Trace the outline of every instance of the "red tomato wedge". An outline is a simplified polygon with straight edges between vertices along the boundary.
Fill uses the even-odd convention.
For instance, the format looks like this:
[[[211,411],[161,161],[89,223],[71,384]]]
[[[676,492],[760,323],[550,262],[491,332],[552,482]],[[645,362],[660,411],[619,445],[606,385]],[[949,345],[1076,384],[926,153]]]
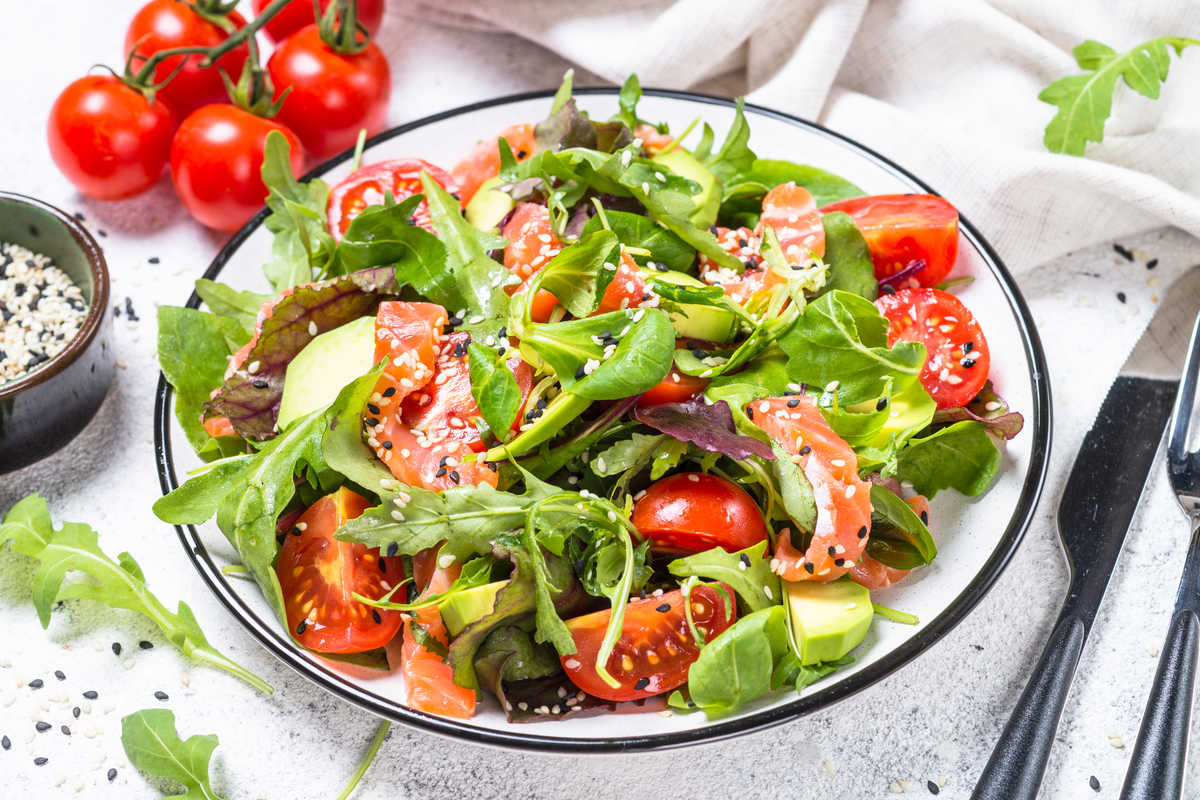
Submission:
[[[327,207],[328,226],[334,239],[340,241],[353,219],[370,205],[383,205],[387,191],[391,193],[397,202],[422,191],[420,175],[423,171],[450,193],[457,194],[458,188],[451,176],[439,167],[420,159],[395,159],[361,167],[331,189]],[[414,223],[434,232],[427,205],[423,200],[413,215]]]
[[[528,123],[521,123],[504,128],[496,137],[479,141],[462,160],[452,168],[451,175],[461,191],[461,200],[464,206],[470,201],[482,183],[498,174],[500,167],[500,154],[498,139],[504,138],[517,161],[522,161],[530,157],[535,151],[534,126]]]
[[[560,657],[566,675],[578,688],[597,697],[617,702],[645,698],[677,688],[687,680],[688,670],[700,653],[686,621],[682,590],[676,590],[659,595],[632,600],[627,604],[621,634],[606,665],[610,675],[620,683],[617,687],[610,686],[595,672],[595,663],[611,613],[611,608],[565,621],[577,648],[576,654]],[[692,618],[696,628],[710,641],[730,626],[736,618],[736,604],[732,590],[724,584],[695,586],[690,595]]]
[[[912,570],[898,569],[885,565],[868,555],[864,553],[860,561],[852,567],[849,574],[852,580],[871,590],[883,589],[897,582],[907,576]],[[905,500],[922,519],[922,521],[928,523],[929,504],[927,498],[921,494]]]
[[[400,669],[404,679],[401,702],[410,708],[429,713],[462,719],[470,718],[474,712],[476,701],[476,692],[453,683],[451,666],[441,657],[418,643],[412,633],[413,623],[423,626],[428,634],[446,646],[450,641],[436,605],[412,611],[413,621],[405,620]],[[445,591],[458,576],[462,565],[454,564],[448,568],[435,570],[423,594],[433,594]]]
[[[659,384],[642,394],[638,401],[638,406],[647,407],[669,403],[683,402],[703,391],[710,384],[710,379],[687,375],[673,367]]]
[[[817,508],[817,520],[811,543],[805,553],[793,547],[789,536],[781,531],[775,546],[772,570],[789,581],[813,580],[825,583],[846,574],[863,553],[871,523],[870,484],[858,478],[856,457],[851,447],[833,432],[810,396],[794,396],[755,401],[746,406],[746,411],[756,424],[790,454],[812,486]]]
[[[749,494],[735,483],[719,476],[702,473],[678,473],[654,482],[634,504],[631,521],[644,538],[650,540],[652,549],[659,552],[694,553],[720,546],[730,551],[747,548],[767,538],[767,531],[762,512]]]
[[[898,341],[920,342],[926,346],[927,356],[919,378],[936,403],[938,408],[962,407],[977,395],[987,381],[990,364],[990,351],[982,330],[969,310],[957,297],[941,290],[929,288],[902,289],[892,295],[882,294],[875,303],[889,322],[889,346]]]
[[[368,549],[365,545],[338,541],[333,535],[345,522],[358,516],[371,505],[366,499],[344,487],[316,502],[300,516],[292,533],[285,537],[279,553],[276,569],[283,595],[287,622],[301,644],[314,651],[328,653],[353,653],[367,651],[386,645],[400,629],[403,617],[399,612],[373,608],[353,599],[354,593],[373,598],[380,597],[403,578],[401,560],[381,558],[378,549]]]
[[[869,247],[877,279],[883,280],[912,267],[913,271],[903,285],[931,287],[943,281],[955,265],[958,241],[958,212],[950,203],[935,195],[902,194],[857,197],[832,203],[820,209],[821,213],[840,211],[851,216],[862,233]]]

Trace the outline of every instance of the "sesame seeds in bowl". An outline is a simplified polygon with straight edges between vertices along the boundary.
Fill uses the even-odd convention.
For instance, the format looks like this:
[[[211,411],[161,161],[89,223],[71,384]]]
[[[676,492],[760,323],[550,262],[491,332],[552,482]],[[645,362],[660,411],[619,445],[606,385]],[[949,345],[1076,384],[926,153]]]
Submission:
[[[0,242],[0,321],[0,384],[7,383],[35,370],[62,351],[80,330],[87,315],[88,306],[78,285],[48,257],[15,243]]]

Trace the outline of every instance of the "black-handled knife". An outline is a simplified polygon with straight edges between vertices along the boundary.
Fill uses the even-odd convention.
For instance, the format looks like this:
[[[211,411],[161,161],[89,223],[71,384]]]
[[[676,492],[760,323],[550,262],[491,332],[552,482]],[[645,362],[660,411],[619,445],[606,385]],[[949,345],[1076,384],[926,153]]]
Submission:
[[[1032,800],[1036,797],[1079,658],[1123,543],[1170,414],[1183,363],[1191,323],[1200,304],[1200,270],[1194,269],[1174,283],[1110,388],[1092,428],[1086,434],[1069,477],[1058,510],[1059,532],[1070,570],[1070,587],[1053,632],[972,794],[973,800]]]

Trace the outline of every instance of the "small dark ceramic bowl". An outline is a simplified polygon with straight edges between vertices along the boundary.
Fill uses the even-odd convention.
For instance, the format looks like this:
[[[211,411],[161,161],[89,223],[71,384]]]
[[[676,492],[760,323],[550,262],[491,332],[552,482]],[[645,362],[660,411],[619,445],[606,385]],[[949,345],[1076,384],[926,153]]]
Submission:
[[[91,235],[70,215],[37,199],[0,191],[0,242],[15,243],[48,257],[78,285],[90,309],[79,332],[61,352],[31,372],[0,385],[0,475],[42,459],[69,443],[90,421],[106,396],[113,374],[113,357],[110,343],[109,278],[103,253]]]

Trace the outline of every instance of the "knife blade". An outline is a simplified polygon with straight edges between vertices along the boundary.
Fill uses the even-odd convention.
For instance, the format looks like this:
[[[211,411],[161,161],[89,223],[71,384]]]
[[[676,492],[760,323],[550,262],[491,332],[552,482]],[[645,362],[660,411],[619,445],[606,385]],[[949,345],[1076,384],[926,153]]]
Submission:
[[[1170,414],[1187,348],[1188,334],[1200,302],[1200,269],[1194,268],[1174,282],[1111,386],[1077,454],[1058,509],[1058,527],[1070,574],[1068,593],[1051,636],[972,794],[972,800],[1033,800],[1037,794],[1076,666],[1123,543]]]

